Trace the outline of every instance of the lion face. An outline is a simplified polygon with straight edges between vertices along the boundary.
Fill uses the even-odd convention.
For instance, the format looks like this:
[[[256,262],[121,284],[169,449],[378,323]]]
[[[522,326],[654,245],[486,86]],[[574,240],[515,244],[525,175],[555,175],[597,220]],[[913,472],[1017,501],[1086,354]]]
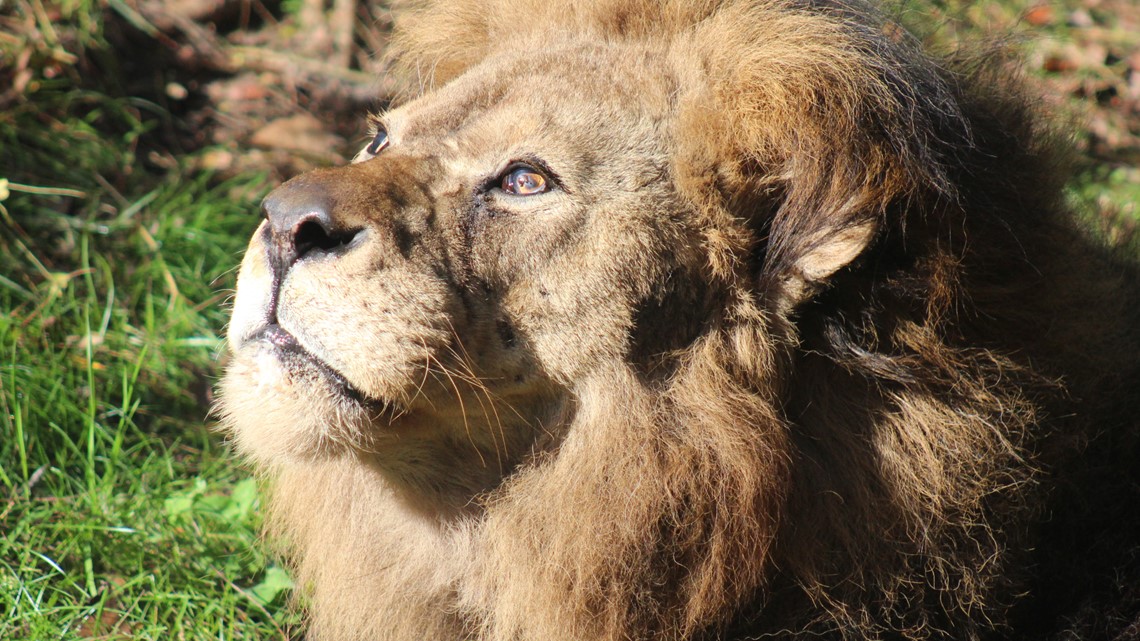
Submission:
[[[457,82],[377,119],[377,137],[351,166],[314,172],[294,179],[269,196],[241,269],[229,338],[234,357],[223,386],[225,412],[234,419],[237,444],[257,460],[280,461],[354,450],[385,458],[516,460],[566,403],[568,387],[609,363],[648,358],[676,344],[701,317],[699,302],[711,294],[701,280],[696,222],[669,179],[669,71],[642,50],[585,46],[539,54],[521,65],[517,59],[490,59]],[[639,310],[659,306],[666,295],[687,304],[666,323],[639,323]],[[612,77],[638,77],[637,91],[614,91]]]

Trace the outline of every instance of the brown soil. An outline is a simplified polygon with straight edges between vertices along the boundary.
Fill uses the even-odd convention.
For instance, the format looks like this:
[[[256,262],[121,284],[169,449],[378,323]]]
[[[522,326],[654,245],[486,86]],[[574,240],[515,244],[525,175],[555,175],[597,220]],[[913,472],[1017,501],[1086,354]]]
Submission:
[[[191,156],[193,167],[219,171],[223,176],[249,170],[265,170],[277,181],[318,165],[345,162],[365,141],[364,113],[384,107],[392,97],[392,85],[385,80],[383,56],[392,19],[386,3],[355,0],[116,0],[107,8],[106,34],[113,47],[111,63],[96,57],[78,63],[83,75],[117,75],[124,95],[138,96],[165,107],[175,118],[165,119],[150,138],[150,163],[171,165]],[[1069,0],[1036,4],[1011,2],[969,3],[955,11],[934,9],[923,16],[945,38],[994,38],[1025,42],[1026,64],[1032,75],[1041,78],[1050,107],[1075,124],[1078,144],[1091,162],[1125,168],[1140,182],[1140,50],[1140,3],[1135,0]],[[32,76],[49,76],[50,69],[28,69],[44,57],[18,54],[11,60],[0,61],[0,109],[17,100]],[[6,29],[21,38],[35,40],[40,26],[31,10],[21,18],[0,16],[0,37]],[[41,5],[48,21],[53,18],[51,5]],[[916,6],[957,6],[951,2]]]

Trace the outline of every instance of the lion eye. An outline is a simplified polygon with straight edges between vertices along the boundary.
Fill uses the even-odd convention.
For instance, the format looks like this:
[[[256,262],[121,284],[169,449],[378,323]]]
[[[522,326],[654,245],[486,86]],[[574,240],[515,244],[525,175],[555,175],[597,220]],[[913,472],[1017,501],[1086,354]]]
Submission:
[[[520,166],[510,170],[504,175],[500,186],[503,191],[511,194],[525,196],[539,194],[548,190],[548,185],[546,177],[535,169],[527,166]]]
[[[376,155],[381,151],[388,146],[389,141],[387,131],[382,127],[378,127],[377,131],[373,139],[365,149],[366,153],[372,156]]]

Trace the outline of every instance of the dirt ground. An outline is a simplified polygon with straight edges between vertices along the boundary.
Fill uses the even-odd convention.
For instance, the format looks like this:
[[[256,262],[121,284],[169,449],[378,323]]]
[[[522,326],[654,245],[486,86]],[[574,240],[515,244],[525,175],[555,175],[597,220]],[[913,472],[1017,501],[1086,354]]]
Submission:
[[[226,174],[263,169],[279,180],[316,165],[346,161],[364,141],[364,113],[384,107],[392,98],[392,85],[383,78],[383,56],[392,20],[387,4],[357,0],[163,0],[107,0],[105,30],[121,69],[109,69],[96,58],[78,64],[88,79],[117,73],[123,80],[125,93],[154,101],[175,116],[157,128],[151,161],[158,165],[175,163],[188,152],[196,152],[193,166]],[[1140,182],[1140,4],[1134,0],[1071,0],[1047,3],[1021,3],[1008,0],[988,3],[912,2],[903,4],[916,23],[928,25],[935,39],[1008,39],[1023,56],[1030,76],[1040,80],[1043,96],[1064,122],[1075,123],[1075,140],[1090,162],[1120,168],[1125,179]],[[18,54],[0,69],[0,109],[13,102],[41,74],[51,77],[50,58],[46,69],[31,69],[38,56]],[[46,16],[30,10],[5,17],[0,3],[0,28],[34,43],[44,18],[52,21],[52,6],[38,4]]]
[[[1053,10],[1048,4],[1027,11],[1024,22],[1031,28],[1048,29],[1059,21],[1064,21],[1069,38],[1050,37],[1041,39],[1032,45],[1028,65],[1040,74],[1052,100],[1075,109],[1078,121],[1085,129],[1085,135],[1077,138],[1091,157],[1108,162],[1140,164],[1140,4],[1132,0],[1084,0],[1083,7],[1064,13]]]

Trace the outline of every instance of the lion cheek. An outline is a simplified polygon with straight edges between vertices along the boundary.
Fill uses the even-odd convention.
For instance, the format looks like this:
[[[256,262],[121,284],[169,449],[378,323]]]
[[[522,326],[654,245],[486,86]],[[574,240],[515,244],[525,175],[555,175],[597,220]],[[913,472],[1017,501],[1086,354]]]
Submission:
[[[543,371],[553,379],[565,385],[569,385],[583,378],[590,372],[600,367],[624,362],[627,350],[628,322],[614,321],[615,317],[619,318],[628,317],[627,313],[598,306],[593,308],[585,307],[568,310],[554,309],[541,310],[523,317],[536,359],[542,364]]]
[[[592,265],[563,261],[532,282],[511,289],[503,299],[503,310],[533,351],[545,374],[564,385],[580,380],[589,372],[603,366],[624,363],[629,349],[629,337],[632,324],[633,295],[629,283],[637,278],[623,274],[621,278],[590,277],[586,275],[606,272]],[[576,284],[575,279],[589,278],[590,282]]]

